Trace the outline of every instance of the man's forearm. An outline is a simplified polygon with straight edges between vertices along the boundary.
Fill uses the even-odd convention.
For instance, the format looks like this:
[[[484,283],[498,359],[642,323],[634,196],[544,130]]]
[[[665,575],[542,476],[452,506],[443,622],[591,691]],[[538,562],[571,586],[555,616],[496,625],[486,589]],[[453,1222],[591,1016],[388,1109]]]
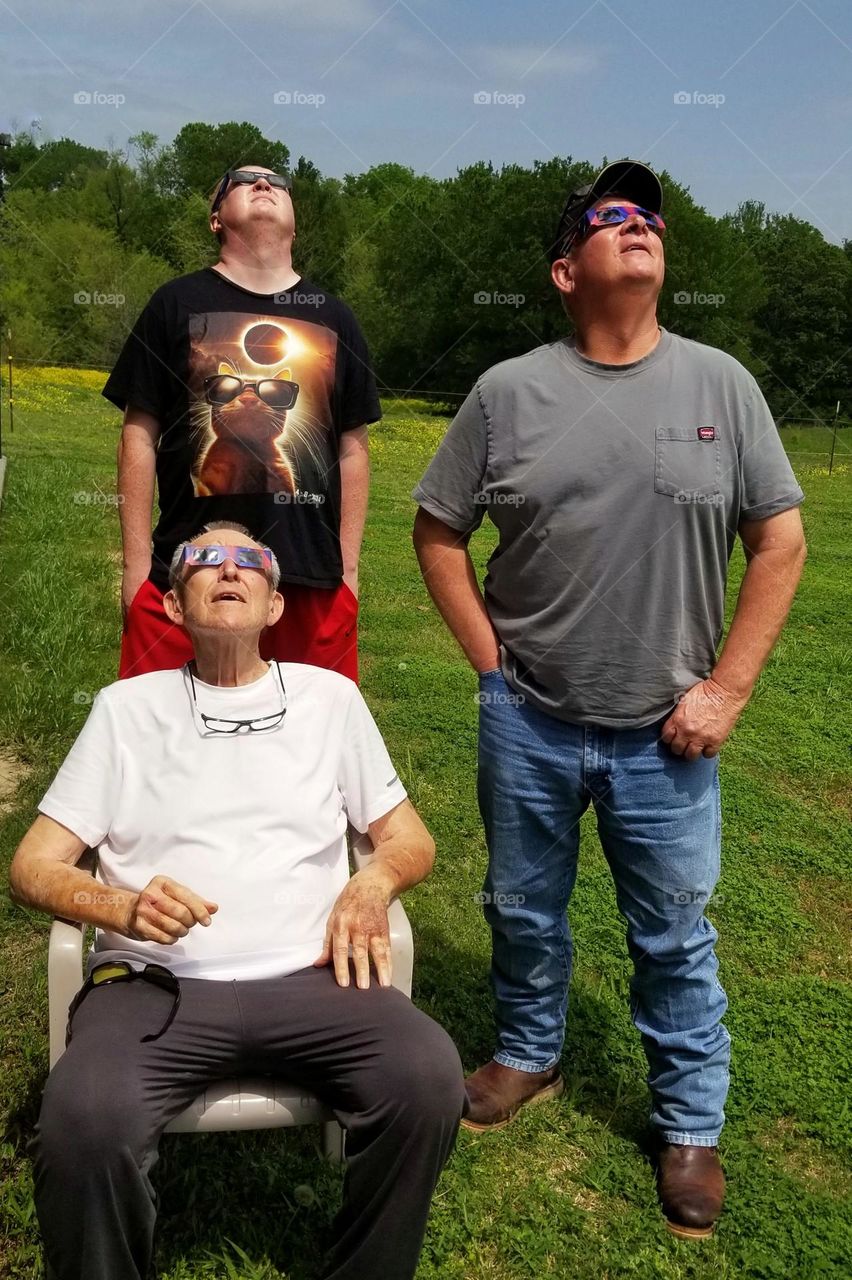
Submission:
[[[151,532],[156,466],[156,449],[148,431],[129,423],[123,428],[118,447],[118,465],[117,488],[120,499],[119,512],[123,552],[123,565],[126,571],[149,570],[151,561]]]
[[[369,880],[379,886],[388,904],[404,892],[424,880],[430,873],[434,864],[434,844],[429,840],[425,841],[408,839],[404,837],[394,837],[379,844],[367,865],[358,873],[361,878]]]
[[[340,540],[344,575],[351,581],[357,581],[358,566],[368,506],[369,486],[369,460],[366,427],[344,433],[340,457],[341,501]]]
[[[779,636],[793,601],[806,556],[803,541],[799,546],[764,549],[751,556],[742,581],[734,615],[728,635],[711,677],[726,690],[742,698],[748,698]]]
[[[487,612],[464,536],[421,508],[415,521],[414,543],[422,574],[429,593],[445,622],[471,664],[478,671],[492,670],[500,665],[499,642]]]
[[[10,869],[10,892],[13,900],[24,906],[41,911],[49,915],[123,933],[137,894],[105,885],[80,867],[51,858],[38,858],[36,851],[40,844],[39,827],[42,820],[38,820],[23,839]]]

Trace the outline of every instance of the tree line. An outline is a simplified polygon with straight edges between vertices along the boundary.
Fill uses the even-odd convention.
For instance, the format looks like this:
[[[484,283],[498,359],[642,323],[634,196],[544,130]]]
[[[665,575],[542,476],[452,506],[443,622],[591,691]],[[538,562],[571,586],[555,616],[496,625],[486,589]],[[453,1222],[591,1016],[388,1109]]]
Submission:
[[[32,130],[17,131],[0,151],[0,320],[4,348],[19,359],[110,366],[146,299],[161,282],[215,261],[217,246],[207,227],[208,195],[226,168],[252,163],[292,173],[297,226],[293,265],[306,279],[343,297],[353,307],[368,339],[380,385],[420,392],[465,392],[483,368],[565,334],[568,325],[550,280],[547,252],[567,191],[591,178],[600,166],[567,157],[499,168],[481,161],[440,180],[391,162],[339,179],[325,176],[303,155],[294,165],[284,142],[268,139],[251,123],[186,124],[169,145],[141,132],[122,150],[97,150],[67,138],[41,141]],[[805,416],[833,413],[837,399],[848,416],[852,409],[852,240],[834,246],[809,222],[749,200],[721,218],[710,215],[672,175],[664,171],[667,276],[660,302],[661,323],[671,330],[731,352],[755,374],[776,415]]]

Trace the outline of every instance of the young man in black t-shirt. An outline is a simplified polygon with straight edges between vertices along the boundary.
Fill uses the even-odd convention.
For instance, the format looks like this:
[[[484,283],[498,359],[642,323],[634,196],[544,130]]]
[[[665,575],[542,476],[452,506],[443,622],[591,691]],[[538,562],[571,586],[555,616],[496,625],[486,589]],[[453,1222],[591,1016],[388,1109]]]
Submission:
[[[188,634],[167,620],[162,604],[173,549],[213,520],[235,520],[274,550],[281,566],[284,618],[262,638],[263,657],[320,664],[357,679],[357,568],[366,510],[368,482],[367,425],[381,416],[366,345],[353,314],[342,302],[297,274],[290,262],[295,223],[288,179],[263,168],[244,167],[224,175],[211,204],[210,227],[221,243],[216,265],[177,279],[155,291],[129,337],[102,393],[125,413],[118,455],[118,485],[123,546],[121,678],[180,666],[193,656]],[[155,477],[159,496],[159,519],[150,542]]]

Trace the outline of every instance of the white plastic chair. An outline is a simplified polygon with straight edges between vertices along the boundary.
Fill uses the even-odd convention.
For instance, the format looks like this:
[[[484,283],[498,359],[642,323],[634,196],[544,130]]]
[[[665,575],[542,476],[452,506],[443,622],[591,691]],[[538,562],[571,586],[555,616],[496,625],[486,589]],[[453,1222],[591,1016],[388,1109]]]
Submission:
[[[258,1076],[216,1081],[207,1087],[190,1106],[168,1125],[167,1132],[209,1132],[289,1127],[320,1122],[324,1129],[324,1151],[328,1158],[338,1161],[343,1159],[344,1132],[324,1105],[316,1098],[276,1078]],[[54,1067],[64,1051],[68,1008],[83,980],[83,946],[84,930],[83,925],[56,918],[53,922],[49,941],[48,984],[50,1037],[50,1068]],[[389,909],[393,985],[410,998],[413,967],[413,941],[410,924],[401,902],[396,899]],[[360,869],[372,856],[373,847],[368,834],[353,839],[351,849],[356,869]]]

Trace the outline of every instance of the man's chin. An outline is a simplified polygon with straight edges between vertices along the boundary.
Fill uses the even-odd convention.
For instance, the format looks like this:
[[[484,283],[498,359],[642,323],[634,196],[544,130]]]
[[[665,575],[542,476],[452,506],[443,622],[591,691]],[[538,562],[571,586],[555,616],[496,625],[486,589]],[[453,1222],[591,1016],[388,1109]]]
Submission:
[[[198,635],[206,637],[255,637],[259,636],[266,626],[265,622],[259,624],[255,621],[247,618],[243,619],[238,616],[228,616],[224,616],[205,619],[201,621],[193,620],[185,624],[185,628],[191,636]]]

